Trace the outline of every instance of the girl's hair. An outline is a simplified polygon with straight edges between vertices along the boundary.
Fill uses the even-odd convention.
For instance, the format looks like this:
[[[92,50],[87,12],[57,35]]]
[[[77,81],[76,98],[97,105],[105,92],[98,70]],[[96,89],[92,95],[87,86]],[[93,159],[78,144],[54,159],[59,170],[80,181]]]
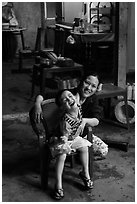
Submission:
[[[93,76],[97,77],[100,82],[100,80],[99,75],[95,72],[89,71],[91,72],[87,72],[82,78],[78,86],[75,91],[68,89],[63,89],[59,91],[58,92],[56,96],[55,101],[56,104],[59,108],[62,104],[61,103],[61,99],[60,101],[62,93],[65,91],[69,91],[75,95],[76,94],[78,90],[80,90],[83,85],[83,82],[88,78],[86,77]]]
[[[83,82],[84,81],[88,78],[86,77],[92,76],[97,77],[100,82],[100,78],[98,74],[96,73],[98,72],[89,71],[91,72],[87,72],[86,75],[85,73],[81,81]]]
[[[100,78],[98,74],[96,73],[98,72],[89,71],[91,72],[87,72],[86,75],[85,73],[81,80],[79,84],[78,89],[82,87],[83,86],[83,82],[90,76],[98,77],[97,78],[100,83]]]
[[[68,91],[72,92],[68,89],[63,89],[59,91],[58,92],[56,96],[55,101],[55,102],[58,107],[60,107],[62,105],[61,102],[61,96],[64,91]]]

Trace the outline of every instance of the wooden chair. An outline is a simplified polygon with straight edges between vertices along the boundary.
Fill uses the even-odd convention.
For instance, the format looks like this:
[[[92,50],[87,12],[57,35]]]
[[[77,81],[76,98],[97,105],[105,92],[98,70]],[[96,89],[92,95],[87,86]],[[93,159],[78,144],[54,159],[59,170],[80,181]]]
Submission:
[[[65,33],[64,29],[60,28],[56,28],[55,31],[55,37],[54,48],[54,52],[55,52],[57,56],[64,56],[64,52],[65,40]]]
[[[55,103],[55,99],[54,98],[50,99],[44,100],[42,105],[43,115],[44,116],[40,124],[37,124],[34,119],[34,106],[30,111],[30,120],[32,127],[34,131],[38,137],[39,148],[40,154],[40,166],[41,184],[42,188],[45,189],[48,187],[48,178],[50,163],[52,157],[50,153],[49,146],[49,141],[50,137],[58,134],[57,127],[59,123],[60,116],[59,109],[56,105]],[[89,170],[91,178],[92,180],[93,178],[93,150],[92,145],[89,149]],[[90,127],[85,128],[83,135],[87,135],[87,139],[91,142],[92,142],[92,128]],[[70,163],[70,167],[73,168],[74,166],[74,155],[78,153],[74,153],[66,157],[68,158],[69,156]]]
[[[54,76],[59,76],[59,73],[62,80],[63,76],[63,75],[67,75],[72,77],[72,78],[76,78],[81,79],[83,75],[83,66],[80,64],[74,62],[74,65],[69,67],[65,66],[60,67],[56,65],[52,66],[51,68],[47,68],[43,66],[40,65],[42,64],[34,64],[33,67],[32,80],[31,97],[33,97],[35,89],[35,86],[38,85],[40,89],[40,92],[42,95],[45,94],[45,90],[47,78],[48,74],[52,74],[51,80],[50,82],[50,86],[53,83],[53,84],[57,83],[55,81],[53,82],[54,78]],[[56,92],[58,88],[56,84],[55,87],[56,86],[55,90]],[[72,75],[73,72],[73,76]]]
[[[24,59],[34,58],[39,55],[39,51],[42,50],[49,51],[53,51],[53,48],[47,48],[45,47],[46,43],[46,30],[40,27],[38,27],[37,32],[35,47],[35,49],[33,50],[29,48],[25,47],[25,46],[24,44],[23,49],[19,50],[19,64],[18,68],[19,72],[21,72],[25,70],[24,68],[23,70],[23,63]],[[23,35],[22,33],[22,38],[24,39]],[[23,41],[24,43],[24,40]]]

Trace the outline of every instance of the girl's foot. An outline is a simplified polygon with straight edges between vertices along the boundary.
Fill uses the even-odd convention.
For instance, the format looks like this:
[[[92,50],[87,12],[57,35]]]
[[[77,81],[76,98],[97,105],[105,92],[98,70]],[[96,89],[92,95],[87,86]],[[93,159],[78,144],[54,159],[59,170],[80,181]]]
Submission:
[[[82,180],[83,181],[86,188],[87,189],[92,189],[93,187],[93,181],[89,178],[88,180],[88,178],[84,176],[82,172],[80,172],[79,175]]]
[[[64,193],[63,189],[55,189],[53,197],[58,200],[62,199],[64,197]]]

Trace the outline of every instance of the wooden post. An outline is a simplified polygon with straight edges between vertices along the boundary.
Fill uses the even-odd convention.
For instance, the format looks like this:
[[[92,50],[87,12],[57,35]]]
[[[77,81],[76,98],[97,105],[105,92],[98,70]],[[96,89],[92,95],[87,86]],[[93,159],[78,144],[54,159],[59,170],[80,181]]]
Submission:
[[[119,5],[119,33],[118,50],[118,79],[117,83],[119,87],[125,88],[126,86],[126,80],[127,64],[127,42],[128,20],[128,2],[120,2]]]
[[[43,49],[45,48],[45,15],[44,2],[39,3],[41,4],[41,24],[40,37],[41,41],[40,42],[40,48]]]

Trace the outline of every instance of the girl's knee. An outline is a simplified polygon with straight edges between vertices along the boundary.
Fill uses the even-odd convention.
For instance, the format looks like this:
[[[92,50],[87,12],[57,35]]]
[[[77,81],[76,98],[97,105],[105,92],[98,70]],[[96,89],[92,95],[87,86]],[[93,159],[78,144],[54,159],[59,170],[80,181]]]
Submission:
[[[58,156],[58,160],[63,161],[65,161],[66,157],[66,154],[61,154]]]
[[[88,152],[88,147],[86,146],[84,147],[79,148],[79,152],[84,153],[84,152]]]

